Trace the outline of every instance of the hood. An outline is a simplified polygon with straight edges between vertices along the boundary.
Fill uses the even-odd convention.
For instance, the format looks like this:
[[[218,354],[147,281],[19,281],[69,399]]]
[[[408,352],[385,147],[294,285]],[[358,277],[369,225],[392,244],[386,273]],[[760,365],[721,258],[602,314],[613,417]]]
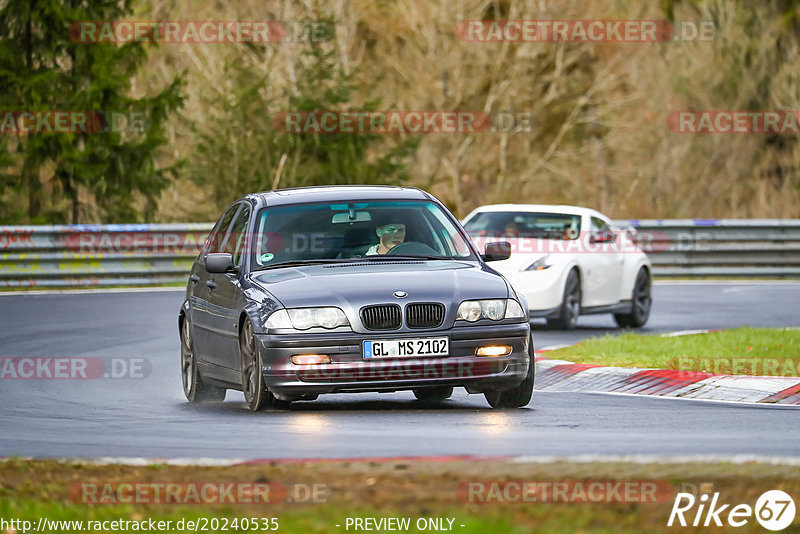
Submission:
[[[391,263],[351,263],[295,267],[252,273],[251,280],[276,297],[286,307],[335,306],[342,308],[349,316],[348,309],[357,310],[368,304],[420,302],[440,302],[450,308],[452,304],[471,299],[507,298],[510,291],[505,280],[480,264],[460,261],[417,261],[399,260]],[[401,300],[393,296],[394,291],[404,291],[409,295]]]

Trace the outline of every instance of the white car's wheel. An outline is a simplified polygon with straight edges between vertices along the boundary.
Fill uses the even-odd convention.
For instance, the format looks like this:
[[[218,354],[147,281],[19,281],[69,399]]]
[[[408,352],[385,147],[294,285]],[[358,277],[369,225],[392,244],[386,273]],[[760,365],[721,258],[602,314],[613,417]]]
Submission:
[[[652,304],[651,287],[651,280],[648,271],[642,267],[637,274],[632,293],[632,309],[630,314],[615,314],[614,317],[617,324],[622,328],[637,328],[642,326],[647,322]]]
[[[567,330],[572,330],[576,328],[581,309],[581,290],[580,277],[576,269],[572,269],[567,277],[561,306],[557,317],[548,319],[547,324],[552,328]]]

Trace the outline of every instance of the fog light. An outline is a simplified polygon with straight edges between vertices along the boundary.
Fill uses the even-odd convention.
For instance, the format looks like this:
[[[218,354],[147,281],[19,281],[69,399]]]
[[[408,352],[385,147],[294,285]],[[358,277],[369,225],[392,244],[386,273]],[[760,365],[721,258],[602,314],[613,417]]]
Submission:
[[[290,358],[292,363],[298,365],[309,365],[324,364],[331,363],[330,357],[328,355],[320,354],[304,354],[302,355],[294,355]]]
[[[501,346],[489,346],[481,347],[476,350],[476,356],[504,356],[510,354],[512,351],[512,346],[503,345]]]

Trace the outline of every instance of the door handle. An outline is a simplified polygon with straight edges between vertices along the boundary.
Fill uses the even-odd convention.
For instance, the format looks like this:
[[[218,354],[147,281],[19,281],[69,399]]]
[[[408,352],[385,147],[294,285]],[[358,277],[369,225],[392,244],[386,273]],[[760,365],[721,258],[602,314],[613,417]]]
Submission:
[[[218,286],[217,285],[213,280],[207,280],[205,283],[207,287],[208,287],[213,290],[214,289]]]
[[[197,282],[201,279],[196,275],[192,274],[191,276],[190,274],[189,280],[196,283]]]

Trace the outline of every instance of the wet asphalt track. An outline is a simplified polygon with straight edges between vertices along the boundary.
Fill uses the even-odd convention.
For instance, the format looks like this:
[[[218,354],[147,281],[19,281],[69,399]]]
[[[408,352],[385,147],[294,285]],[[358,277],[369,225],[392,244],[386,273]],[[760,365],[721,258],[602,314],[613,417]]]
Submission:
[[[249,413],[239,392],[229,392],[225,404],[192,406],[184,400],[180,383],[176,313],[182,298],[182,291],[163,292],[0,296],[0,357],[37,356],[64,356],[145,358],[152,370],[146,378],[81,380],[0,380],[0,456],[85,457],[195,457],[238,458],[407,456],[465,454],[488,455],[576,455],[580,454],[717,455],[750,454],[800,457],[800,409],[596,394],[538,392],[525,410],[490,411],[483,397],[457,390],[452,399],[438,408],[420,408],[410,392],[387,394],[327,395],[314,402],[295,403],[288,412]],[[654,289],[654,310],[645,332],[742,326],[800,326],[800,284],[658,284]],[[541,322],[534,322],[537,348],[567,343],[617,330],[610,316],[582,317],[578,331],[568,333],[547,330]]]

